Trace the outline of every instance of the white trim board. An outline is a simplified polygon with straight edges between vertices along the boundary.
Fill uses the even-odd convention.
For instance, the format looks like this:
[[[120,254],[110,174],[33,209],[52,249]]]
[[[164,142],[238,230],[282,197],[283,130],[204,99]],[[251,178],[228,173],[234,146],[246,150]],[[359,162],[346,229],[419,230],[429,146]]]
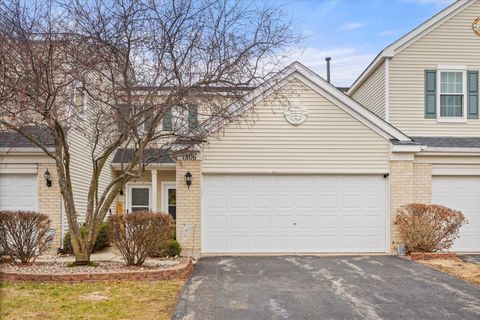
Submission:
[[[128,182],[125,187],[126,207],[126,211],[127,209],[130,214],[132,212],[131,207],[131,199],[130,194],[131,196],[131,190],[133,187],[137,187],[148,188],[149,192],[149,209],[153,208],[152,207],[152,187],[151,183],[143,181],[135,181],[133,182]]]
[[[315,90],[357,119],[382,136],[386,139],[395,139],[401,141],[412,141],[411,138],[364,107],[347,95],[326,81],[314,72],[297,61],[291,64],[286,68],[271,79],[248,94],[245,100],[233,103],[227,108],[229,113],[235,118],[251,109],[254,105],[285,84],[292,78],[296,77],[308,84]],[[226,123],[223,118],[215,122],[210,123],[208,129],[213,133],[223,127]]]
[[[440,25],[447,21],[454,16],[460,11],[474,4],[477,0],[458,0],[408,33],[385,48],[379,53],[371,63],[355,81],[350,88],[347,93],[349,95],[353,94],[364,81],[369,78],[376,69],[385,59],[394,57],[395,55],[403,50],[416,41],[421,38]]]
[[[175,189],[177,188],[176,183],[176,181],[162,181],[161,184],[161,206],[160,210],[163,212],[168,213],[168,197],[166,197],[166,195],[165,190],[166,192],[168,187],[169,188],[173,186]]]

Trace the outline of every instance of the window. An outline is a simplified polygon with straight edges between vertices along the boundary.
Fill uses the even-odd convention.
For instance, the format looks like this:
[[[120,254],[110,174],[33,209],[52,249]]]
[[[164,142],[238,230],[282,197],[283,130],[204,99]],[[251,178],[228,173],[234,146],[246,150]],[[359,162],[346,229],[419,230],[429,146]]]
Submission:
[[[173,129],[173,115],[172,108],[165,113],[165,114],[162,120],[162,130],[165,131],[172,131]]]
[[[440,118],[447,119],[465,119],[465,71],[456,71],[439,71],[439,111]]]
[[[197,127],[198,123],[198,107],[194,105],[189,105],[188,108],[188,130],[191,131],[193,130]]]
[[[131,185],[129,188],[129,208],[131,212],[144,211],[150,211],[150,187],[148,186],[139,185],[137,186]]]

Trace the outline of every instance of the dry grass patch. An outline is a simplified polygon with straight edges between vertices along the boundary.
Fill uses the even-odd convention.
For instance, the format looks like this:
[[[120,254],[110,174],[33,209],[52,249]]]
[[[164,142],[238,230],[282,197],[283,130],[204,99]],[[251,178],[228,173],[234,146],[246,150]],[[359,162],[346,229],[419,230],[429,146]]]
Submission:
[[[475,284],[480,285],[480,265],[463,261],[458,258],[452,259],[443,259],[421,260],[416,261],[423,264],[434,268]]]
[[[177,296],[185,281],[174,280],[172,281],[130,281],[87,283],[64,284],[28,283],[0,283],[0,319],[140,319],[169,319],[176,303]]]

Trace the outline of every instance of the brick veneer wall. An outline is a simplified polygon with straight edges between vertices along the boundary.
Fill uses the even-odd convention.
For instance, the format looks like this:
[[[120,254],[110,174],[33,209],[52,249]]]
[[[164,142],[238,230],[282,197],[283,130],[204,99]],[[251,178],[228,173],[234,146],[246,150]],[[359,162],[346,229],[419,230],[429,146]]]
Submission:
[[[51,228],[56,231],[52,246],[52,250],[56,250],[60,246],[61,230],[61,206],[62,196],[61,196],[55,164],[51,163],[38,164],[37,180],[38,178],[38,212],[48,215],[51,221]],[[47,187],[45,181],[44,174],[47,169],[50,173],[52,183],[52,187]]]
[[[415,202],[426,203],[431,203],[432,191],[431,164],[420,164],[416,163],[412,160],[403,160],[399,161],[390,161],[390,227],[391,252],[396,254],[398,245],[400,241],[397,229],[394,223],[395,218],[395,214],[398,208],[404,205]]]
[[[176,223],[177,239],[182,246],[182,255],[189,256],[199,256],[201,245],[201,182],[202,178],[201,169],[201,161],[197,160],[193,161],[186,161],[178,160],[176,173],[177,189],[177,216]],[[184,175],[188,170],[192,175],[192,185],[188,188],[186,184]]]

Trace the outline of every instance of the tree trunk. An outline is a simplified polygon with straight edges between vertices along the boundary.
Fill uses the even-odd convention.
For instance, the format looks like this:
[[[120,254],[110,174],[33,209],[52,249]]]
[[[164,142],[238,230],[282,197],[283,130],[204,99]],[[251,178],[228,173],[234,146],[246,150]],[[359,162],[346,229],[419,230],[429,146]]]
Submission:
[[[73,265],[78,266],[85,265],[90,265],[91,246],[88,244],[86,239],[76,239],[76,238],[73,233],[71,239],[71,240],[73,252],[75,257],[75,261]]]

